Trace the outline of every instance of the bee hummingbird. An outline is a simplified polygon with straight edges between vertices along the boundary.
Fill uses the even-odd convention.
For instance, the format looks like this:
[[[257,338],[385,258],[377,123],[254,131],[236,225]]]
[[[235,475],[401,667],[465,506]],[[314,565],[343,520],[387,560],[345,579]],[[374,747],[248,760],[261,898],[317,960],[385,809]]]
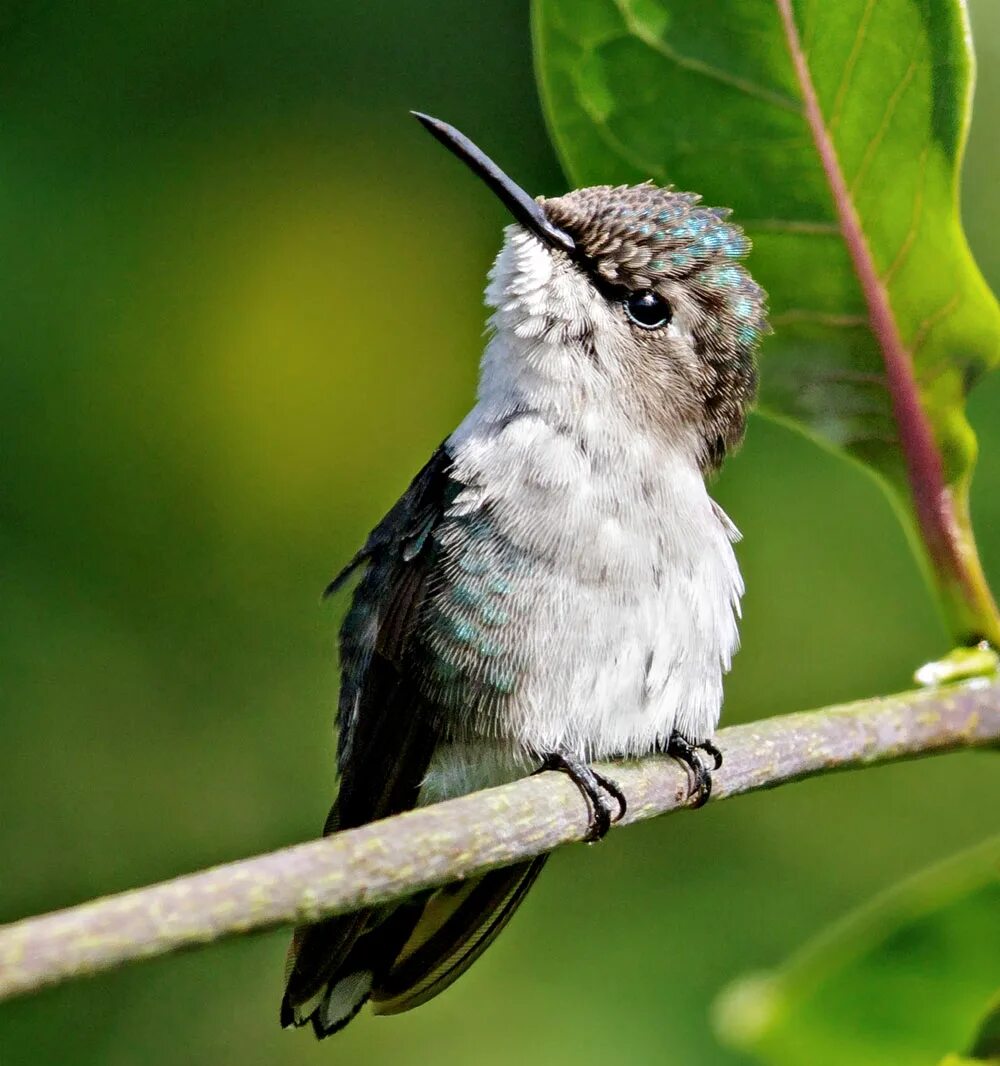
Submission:
[[[743,583],[732,547],[740,534],[704,485],[741,438],[756,386],[755,348],[766,327],[765,296],[740,263],[750,243],[725,210],[700,206],[699,196],[647,185],[585,188],[551,199],[530,197],[458,130],[417,112],[419,121],[480,177],[514,216],[485,289],[492,333],[483,357],[477,401],[327,590],[333,592],[356,570],[362,573],[340,633],[342,681],[338,708],[340,789],[323,831],[330,833],[550,768],[567,772],[588,802],[591,839],[598,839],[625,810],[625,795],[590,763],[663,751],[689,766],[696,802],[706,801],[721,755],[711,740],[720,715],[723,677],[736,650]],[[319,1038],[341,1030],[369,999],[379,1014],[403,1012],[434,997],[466,970],[503,928],[544,865],[543,856],[394,904],[336,917],[296,930],[289,956],[281,1024],[312,1027]]]

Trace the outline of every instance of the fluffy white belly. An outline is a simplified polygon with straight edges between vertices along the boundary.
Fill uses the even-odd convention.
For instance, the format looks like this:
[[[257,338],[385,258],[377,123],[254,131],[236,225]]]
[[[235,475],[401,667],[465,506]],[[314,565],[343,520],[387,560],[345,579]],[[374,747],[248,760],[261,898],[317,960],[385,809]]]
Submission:
[[[469,516],[488,515],[488,545],[503,544],[483,566],[514,557],[502,606],[503,624],[488,630],[492,664],[501,663],[514,682],[509,695],[487,714],[469,719],[457,742],[442,745],[429,772],[425,798],[439,799],[520,776],[546,752],[569,751],[589,760],[643,754],[666,742],[675,729],[694,742],[710,737],[719,719],[723,677],[738,643],[737,618],[742,584],[731,544],[738,533],[707,493],[700,473],[690,461],[628,427],[627,446],[619,446],[607,425],[598,426],[598,440],[581,439],[529,412],[496,424],[464,425],[452,440],[456,476],[467,485],[440,537],[454,578],[441,597],[452,595],[469,557]]]

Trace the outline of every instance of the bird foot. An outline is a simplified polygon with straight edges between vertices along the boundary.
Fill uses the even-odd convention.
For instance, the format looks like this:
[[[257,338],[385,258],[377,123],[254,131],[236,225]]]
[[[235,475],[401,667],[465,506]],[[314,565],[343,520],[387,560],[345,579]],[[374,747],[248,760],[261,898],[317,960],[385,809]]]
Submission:
[[[553,770],[565,773],[578,788],[588,802],[591,816],[585,841],[592,842],[602,839],[610,828],[612,822],[620,820],[625,814],[627,809],[626,797],[614,781],[596,771],[583,760],[574,755],[556,752],[545,756],[542,765],[537,772]]]
[[[722,753],[716,745],[708,740],[697,743],[692,743],[676,731],[671,736],[665,748],[665,753],[679,760],[690,772],[693,778],[692,786],[689,792],[689,797],[695,797],[695,802],[691,805],[695,809],[704,806],[709,800],[712,790],[712,774],[702,760],[699,753],[703,752],[712,758],[714,770],[720,769],[723,760]]]

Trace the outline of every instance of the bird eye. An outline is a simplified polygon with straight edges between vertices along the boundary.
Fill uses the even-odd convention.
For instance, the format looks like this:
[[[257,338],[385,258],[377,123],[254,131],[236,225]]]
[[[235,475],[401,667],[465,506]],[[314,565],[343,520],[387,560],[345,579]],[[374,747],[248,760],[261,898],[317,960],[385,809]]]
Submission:
[[[635,324],[645,329],[654,329],[662,327],[670,322],[672,315],[672,311],[668,302],[651,290],[640,290],[631,293],[624,301],[623,305],[628,316]]]

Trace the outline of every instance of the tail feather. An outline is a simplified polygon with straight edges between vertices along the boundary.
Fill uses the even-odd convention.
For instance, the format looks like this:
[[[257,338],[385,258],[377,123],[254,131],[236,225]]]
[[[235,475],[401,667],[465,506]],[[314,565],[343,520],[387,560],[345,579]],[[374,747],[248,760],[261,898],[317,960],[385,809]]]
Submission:
[[[280,1020],[283,1027],[306,1025],[328,995],[331,984],[336,984],[370,916],[370,912],[360,912],[349,916],[332,918],[307,927],[300,927],[295,930],[286,960],[285,974],[286,988],[282,1002]]]
[[[353,1019],[368,1000],[371,992],[373,974],[369,969],[349,973],[332,984],[328,985],[318,1007],[310,1016],[316,1038],[321,1039],[339,1031]]]
[[[370,998],[377,1014],[401,1013],[428,1001],[453,983],[475,961],[503,929],[533,883],[545,862],[545,856],[420,896],[386,912],[369,911],[331,919],[295,931],[286,969],[287,985],[281,1008],[281,1024],[285,1027],[311,1024],[318,1039],[330,1036],[348,1024]]]
[[[492,871],[480,877],[446,887],[433,895],[425,906],[419,922],[388,973],[377,978],[371,993],[373,1009],[376,1014],[400,1013],[421,1005],[445,990],[475,962],[507,924],[540,872],[547,855],[528,862]]]
[[[333,918],[295,931],[286,968],[286,988],[281,1007],[280,1019],[283,1027],[301,1027],[311,1022],[316,1036],[321,1039],[342,1029],[358,1012],[368,999],[376,973],[387,971],[410,935],[421,913],[423,900],[417,898],[387,911],[365,911],[352,915]]]

